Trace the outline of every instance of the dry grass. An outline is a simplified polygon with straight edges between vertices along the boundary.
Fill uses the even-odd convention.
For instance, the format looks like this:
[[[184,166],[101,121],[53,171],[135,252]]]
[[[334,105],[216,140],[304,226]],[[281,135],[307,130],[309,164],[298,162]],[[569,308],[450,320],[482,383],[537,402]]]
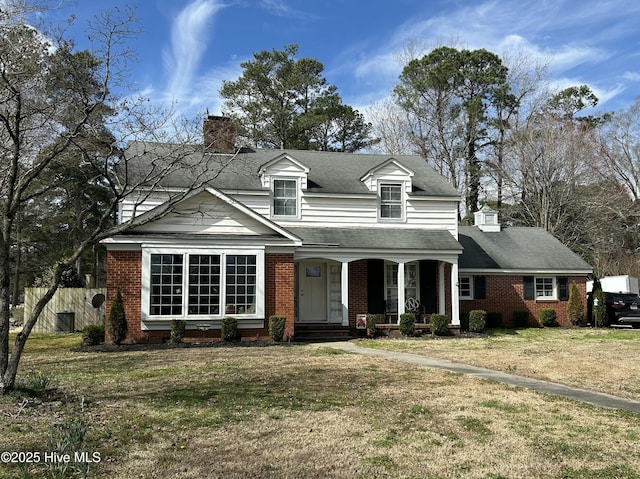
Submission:
[[[51,347],[51,336],[34,337],[22,364],[23,371],[40,370],[56,378],[58,389],[42,397],[25,397],[26,391],[0,399],[2,449],[17,451],[47,450],[47,436],[67,418],[82,417],[90,426],[83,449],[101,453],[102,462],[91,467],[89,477],[120,478],[462,478],[640,478],[640,415],[603,409],[470,377],[311,346],[225,347],[106,353],[71,352],[68,347],[79,338],[66,335]],[[49,477],[50,471],[42,464],[29,468],[3,467],[0,477]],[[390,341],[386,344],[413,349],[428,342]],[[430,341],[449,344],[450,349],[457,340]],[[476,340],[459,340],[471,346]]]
[[[362,341],[359,345],[408,352],[446,359],[539,379],[547,380],[640,401],[640,371],[637,354],[640,350],[640,331],[626,330],[581,328],[577,329],[545,328],[495,331],[485,335],[455,339],[433,337],[371,341]]]

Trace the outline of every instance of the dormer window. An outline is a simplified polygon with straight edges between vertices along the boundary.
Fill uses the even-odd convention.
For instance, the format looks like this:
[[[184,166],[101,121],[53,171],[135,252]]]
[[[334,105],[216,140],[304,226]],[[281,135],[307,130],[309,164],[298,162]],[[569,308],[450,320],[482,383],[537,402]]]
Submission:
[[[295,179],[273,179],[273,189],[272,196],[273,200],[272,211],[273,216],[284,217],[289,217],[298,218],[298,190],[298,181]]]
[[[380,185],[379,210],[380,219],[395,220],[402,220],[404,216],[403,213],[403,195],[402,191],[403,187],[401,184],[390,184],[384,183]]]

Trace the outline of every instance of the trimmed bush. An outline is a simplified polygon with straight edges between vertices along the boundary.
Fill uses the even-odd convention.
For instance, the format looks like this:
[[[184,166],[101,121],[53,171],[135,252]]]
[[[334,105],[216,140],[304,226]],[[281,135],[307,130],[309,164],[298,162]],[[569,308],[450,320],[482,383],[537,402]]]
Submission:
[[[237,323],[237,319],[233,317],[223,317],[222,320],[221,332],[221,336],[222,340],[228,342],[234,341],[238,338]]]
[[[485,330],[486,324],[487,312],[483,310],[472,310],[469,314],[469,331],[474,332],[479,332]]]
[[[539,322],[545,327],[553,327],[558,326],[557,319],[557,314],[555,309],[548,308],[544,308],[539,311]]]
[[[404,336],[410,337],[415,335],[415,322],[416,318],[414,313],[402,313],[400,316],[399,329],[400,333]]]
[[[92,346],[100,344],[104,342],[105,336],[105,329],[104,325],[87,325],[82,331],[82,337],[83,345],[88,346]]]
[[[513,328],[527,328],[529,325],[529,317],[530,315],[528,311],[513,311]]]
[[[186,320],[178,320],[174,319],[171,323],[171,327],[170,342],[174,344],[182,343],[183,342],[186,330]]]
[[[582,323],[584,312],[584,304],[581,297],[578,287],[574,282],[572,284],[569,297],[567,305],[567,316],[570,322],[573,326],[577,326]]]
[[[286,321],[286,316],[278,315],[273,315],[269,317],[269,335],[273,341],[279,342],[283,340],[285,331]]]
[[[367,334],[371,337],[375,337],[376,335],[376,324],[378,321],[378,316],[379,315],[370,313],[366,315],[365,321],[365,325],[367,330]]]
[[[608,320],[606,308],[606,298],[604,293],[599,285],[595,286],[593,292],[594,303],[592,309],[592,313],[594,322],[597,327],[606,327],[608,324]],[[598,305],[596,306],[595,300],[598,299]]]
[[[501,328],[504,326],[503,317],[503,313],[499,312],[488,312],[486,320],[486,328]]]
[[[127,330],[127,323],[123,300],[119,287],[116,291],[116,296],[111,307],[107,328],[110,338],[115,344],[119,345],[126,338]]]
[[[449,330],[448,326],[449,322],[446,315],[440,314],[432,314],[430,318],[430,327],[431,333],[435,335],[442,336],[449,335]]]

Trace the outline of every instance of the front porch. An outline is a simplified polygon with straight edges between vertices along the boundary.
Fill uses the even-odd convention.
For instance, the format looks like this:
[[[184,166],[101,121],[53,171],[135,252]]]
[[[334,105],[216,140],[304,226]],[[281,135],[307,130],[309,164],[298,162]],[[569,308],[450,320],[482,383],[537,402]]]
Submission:
[[[422,259],[404,262],[378,258],[358,259],[351,261],[338,260],[334,258],[305,258],[295,261],[294,315],[295,319],[294,336],[297,340],[326,339],[346,339],[366,336],[366,332],[357,325],[356,319],[359,314],[378,314],[381,319],[378,329],[392,335],[398,330],[399,316],[405,312],[413,312],[419,315],[417,330],[429,331],[428,318],[431,313],[445,314],[453,325],[459,325],[457,306],[457,280],[451,278],[456,269],[455,264],[433,259]]]

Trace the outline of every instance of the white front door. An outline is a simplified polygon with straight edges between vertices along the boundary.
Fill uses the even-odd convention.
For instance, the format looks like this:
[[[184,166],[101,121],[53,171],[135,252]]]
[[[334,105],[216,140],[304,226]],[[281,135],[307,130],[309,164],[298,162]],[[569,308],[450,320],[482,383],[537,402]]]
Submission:
[[[303,322],[327,322],[327,267],[326,262],[316,261],[304,261],[299,263],[299,320]]]

